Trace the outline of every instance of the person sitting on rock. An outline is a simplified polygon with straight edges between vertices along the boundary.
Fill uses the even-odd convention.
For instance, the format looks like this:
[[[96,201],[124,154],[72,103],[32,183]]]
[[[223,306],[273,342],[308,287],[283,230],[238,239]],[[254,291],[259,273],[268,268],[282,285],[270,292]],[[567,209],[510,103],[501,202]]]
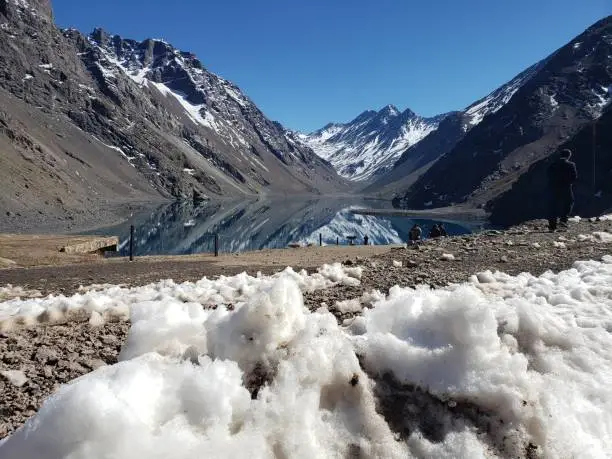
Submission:
[[[439,226],[436,224],[434,224],[429,234],[429,238],[437,238],[441,236],[441,232]]]
[[[550,206],[548,222],[548,227],[551,232],[556,231],[559,219],[562,227],[567,227],[569,216],[572,210],[574,203],[573,184],[577,179],[577,172],[575,163],[568,160],[571,158],[572,152],[568,149],[564,149],[559,156],[548,168],[548,177],[550,193]]]
[[[422,230],[419,226],[418,224],[414,224],[410,231],[409,232],[409,240],[411,244],[414,244],[422,239]]]

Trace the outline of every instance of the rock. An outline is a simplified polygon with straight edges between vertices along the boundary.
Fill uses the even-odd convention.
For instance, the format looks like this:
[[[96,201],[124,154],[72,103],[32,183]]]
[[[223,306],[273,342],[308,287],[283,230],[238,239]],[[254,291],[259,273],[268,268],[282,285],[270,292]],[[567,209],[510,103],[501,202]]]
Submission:
[[[440,260],[445,261],[453,261],[455,260],[455,256],[452,254],[447,253],[443,253],[440,257]]]
[[[1,376],[14,386],[17,387],[21,387],[25,385],[28,379],[23,371],[11,370],[0,371],[0,376]]]
[[[16,264],[17,263],[13,260],[5,258],[0,257],[0,267],[4,267],[15,266]]]
[[[394,260],[393,261],[392,263],[394,267],[401,268],[403,265],[404,264],[400,261]]]
[[[57,351],[51,348],[45,347],[40,347],[36,352],[34,358],[37,362],[44,364],[53,364],[57,363],[59,359]]]
[[[112,335],[105,335],[100,338],[100,340],[103,344],[108,345],[113,345],[118,343],[118,338]]]
[[[500,262],[507,263],[508,263],[509,260],[507,256],[505,255],[504,255],[500,257]]]

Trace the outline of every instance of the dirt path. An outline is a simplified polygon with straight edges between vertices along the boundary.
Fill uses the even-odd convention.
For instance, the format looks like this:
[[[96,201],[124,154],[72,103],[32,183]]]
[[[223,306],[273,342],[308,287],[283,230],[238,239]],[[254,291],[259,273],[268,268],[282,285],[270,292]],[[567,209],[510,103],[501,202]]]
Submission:
[[[134,286],[171,278],[178,282],[200,279],[205,276],[231,275],[246,271],[251,274],[276,272],[290,266],[295,268],[313,270],[326,263],[341,262],[359,257],[364,258],[385,254],[392,250],[392,246],[330,246],[328,247],[309,247],[293,249],[274,249],[249,252],[237,255],[222,255],[215,257],[209,254],[178,256],[137,257],[132,263],[124,258],[115,258],[107,259],[89,256],[71,264],[59,263],[55,265],[18,268],[0,269],[0,286],[9,284],[37,290],[44,294],[59,293],[70,294],[76,292],[81,285],[112,283]]]

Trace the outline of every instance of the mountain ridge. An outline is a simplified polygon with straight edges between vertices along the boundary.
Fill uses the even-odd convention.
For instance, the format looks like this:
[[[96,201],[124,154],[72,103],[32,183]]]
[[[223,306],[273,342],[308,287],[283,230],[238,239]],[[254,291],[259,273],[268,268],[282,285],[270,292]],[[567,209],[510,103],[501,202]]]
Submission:
[[[393,164],[407,147],[417,143],[436,128],[439,123],[448,113],[427,118],[418,115],[408,108],[402,112],[390,104],[378,110],[366,110],[347,123],[329,123],[324,127],[309,134],[298,134],[303,143],[310,147],[321,157],[329,161],[341,176],[354,181],[368,182],[392,168]]]
[[[0,201],[0,207],[11,215],[6,225],[27,227],[48,226],[52,220],[68,227],[89,225],[102,218],[99,214],[137,202],[182,199],[200,200],[215,197],[264,194],[320,194],[342,192],[349,188],[328,163],[288,134],[281,125],[268,119],[236,85],[208,71],[194,54],[176,49],[164,41],[152,39],[137,41],[110,34],[99,28],[88,36],[75,29],[60,29],[54,24],[51,3],[44,0],[0,0],[0,117],[4,124],[0,131],[0,143],[3,153],[0,157],[0,180],[11,185]]]
[[[486,208],[501,195],[505,195],[503,207],[507,209],[511,201],[520,209],[525,204],[518,198],[522,193],[512,194],[514,184],[537,163],[550,157],[564,143],[576,136],[585,125],[601,117],[612,98],[612,15],[597,22],[531,68],[533,74],[519,85],[507,102],[494,113],[483,117],[480,123],[463,136],[416,180],[399,193],[395,201],[396,206],[413,208],[442,207],[462,203]],[[513,213],[514,222],[520,221],[520,215],[531,215],[526,209]],[[462,175],[452,174],[455,170],[462,170]],[[523,74],[519,74],[515,79],[520,79]],[[504,220],[498,215],[497,220]]]

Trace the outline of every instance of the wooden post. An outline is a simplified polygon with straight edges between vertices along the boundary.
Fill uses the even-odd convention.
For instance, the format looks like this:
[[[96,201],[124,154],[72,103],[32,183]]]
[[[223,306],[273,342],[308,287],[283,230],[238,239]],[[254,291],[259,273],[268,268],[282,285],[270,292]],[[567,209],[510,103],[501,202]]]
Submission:
[[[219,238],[218,233],[215,233],[214,236],[214,256],[217,257],[218,257],[219,249]]]
[[[337,237],[336,240],[336,244],[338,247],[339,243],[339,237]]]
[[[319,243],[321,247],[322,245],[322,235],[320,232],[319,237]]]
[[[132,261],[133,261],[134,257],[133,259],[134,252],[133,254],[134,242],[134,225],[131,225],[130,228],[130,232],[129,251],[129,260]]]

